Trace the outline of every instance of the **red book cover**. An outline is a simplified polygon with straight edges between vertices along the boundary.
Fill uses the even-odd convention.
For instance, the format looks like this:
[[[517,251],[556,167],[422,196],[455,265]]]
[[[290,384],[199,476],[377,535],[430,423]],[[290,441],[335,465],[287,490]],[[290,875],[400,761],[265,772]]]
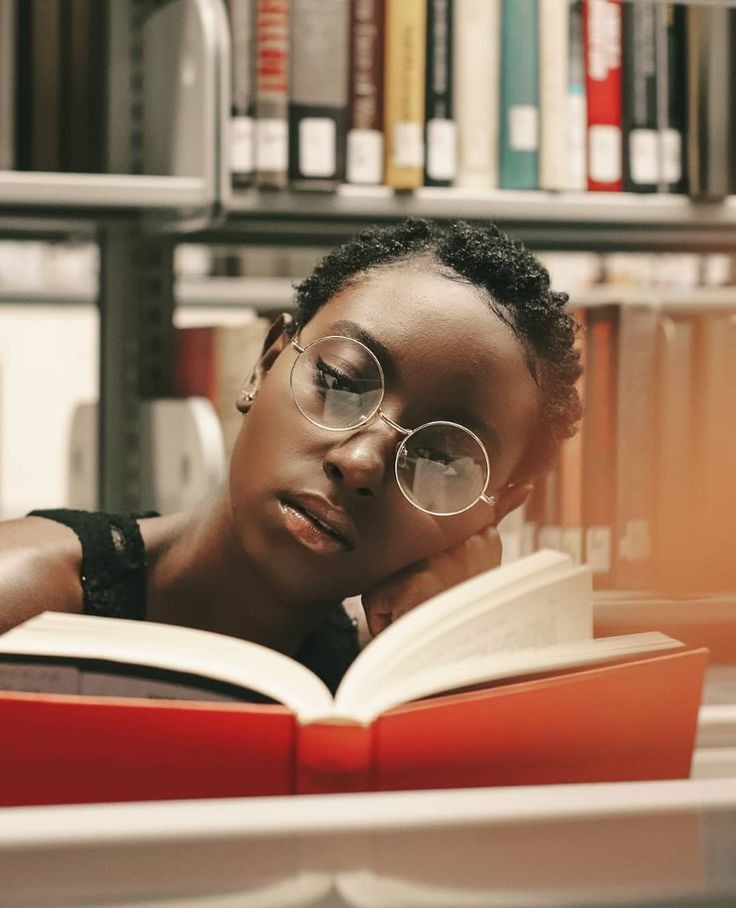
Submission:
[[[588,190],[593,191],[619,191],[623,189],[622,146],[621,7],[621,0],[583,0],[583,15],[585,76],[587,107],[587,146]]]
[[[679,778],[688,777],[708,650],[682,650],[672,653],[429,698],[387,711],[368,726],[328,719],[301,726],[290,710],[278,705],[174,702],[11,692],[0,692],[0,725],[4,732],[0,754],[0,806],[279,795],[298,793],[396,790]]]

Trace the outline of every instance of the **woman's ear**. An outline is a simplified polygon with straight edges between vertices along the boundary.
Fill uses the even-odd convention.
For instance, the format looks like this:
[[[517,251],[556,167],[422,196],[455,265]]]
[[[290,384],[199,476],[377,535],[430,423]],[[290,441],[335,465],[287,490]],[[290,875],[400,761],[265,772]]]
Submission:
[[[236,403],[237,409],[242,413],[247,413],[257,394],[263,379],[270,370],[277,357],[290,342],[290,338],[286,331],[288,325],[293,321],[292,316],[287,313],[282,313],[272,323],[264,340],[260,356],[251,375],[244,383],[239,393]]]
[[[509,483],[499,490],[496,495],[496,503],[495,508],[497,525],[508,514],[523,504],[528,498],[534,487],[533,483],[521,481],[517,483]]]

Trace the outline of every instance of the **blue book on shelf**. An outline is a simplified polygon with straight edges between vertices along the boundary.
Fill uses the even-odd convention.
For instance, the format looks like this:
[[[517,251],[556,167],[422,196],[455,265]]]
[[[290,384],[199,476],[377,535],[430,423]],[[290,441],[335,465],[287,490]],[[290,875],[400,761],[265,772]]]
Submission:
[[[539,113],[539,75],[538,0],[503,0],[502,12],[501,57],[500,133],[499,186],[506,189],[536,189],[538,185]]]

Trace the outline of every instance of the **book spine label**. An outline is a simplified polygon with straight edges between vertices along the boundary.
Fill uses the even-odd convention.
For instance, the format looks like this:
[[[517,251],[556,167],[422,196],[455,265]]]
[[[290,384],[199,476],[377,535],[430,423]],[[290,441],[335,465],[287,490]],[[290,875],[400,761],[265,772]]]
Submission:
[[[416,189],[423,184],[424,170],[425,49],[427,0],[386,0],[385,94],[386,183],[396,189]]]
[[[371,728],[358,725],[334,724],[316,722],[298,727],[297,738],[294,792],[300,794],[351,792],[370,791],[372,786],[373,732]]]
[[[628,191],[653,192],[657,190],[659,178],[659,137],[657,127],[657,85],[656,20],[655,3],[624,4],[622,11],[622,102],[624,189]]]
[[[623,187],[622,156],[621,63],[621,0],[584,0],[584,38],[586,77],[588,189],[592,191],[621,191]]]
[[[289,28],[290,0],[256,0],[256,105],[255,156],[256,179],[260,186],[283,187],[287,181],[289,152],[288,113],[289,70]]]
[[[539,185],[542,189],[561,190],[570,189],[567,141],[569,132],[568,119],[572,112],[569,105],[569,50],[570,6],[567,0],[561,4],[558,0],[540,0],[539,11],[540,133],[539,162]]]
[[[455,0],[453,14],[453,67],[454,111],[457,133],[457,166],[456,185],[469,188],[487,189],[496,188],[498,184],[498,135],[500,56],[500,0]]]
[[[539,113],[538,7],[535,0],[503,0],[502,13],[499,182],[502,189],[536,189],[538,185]]]
[[[425,185],[448,186],[453,183],[457,168],[456,129],[453,113],[452,66],[453,32],[453,17],[452,0],[428,0],[427,19],[426,90],[425,116],[426,120],[426,158]]]
[[[349,11],[348,0],[291,0],[291,31],[299,39],[292,42],[290,54],[289,155],[289,176],[292,184],[313,188],[331,188],[344,178],[345,140],[347,126]]]
[[[351,7],[349,68],[349,121],[346,152],[346,178],[348,182],[371,185],[382,184],[384,171],[383,91],[384,0],[353,0]]]
[[[253,0],[228,0],[228,12],[232,39],[231,66],[232,88],[230,131],[230,170],[233,184],[237,186],[248,186],[253,178],[255,166],[255,126],[254,121],[255,89],[255,24]]]

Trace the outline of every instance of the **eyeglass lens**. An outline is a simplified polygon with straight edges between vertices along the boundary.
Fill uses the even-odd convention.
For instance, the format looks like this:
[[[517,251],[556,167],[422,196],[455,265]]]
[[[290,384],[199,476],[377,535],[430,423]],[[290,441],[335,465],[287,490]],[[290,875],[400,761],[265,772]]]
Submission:
[[[334,430],[357,428],[376,414],[383,398],[384,384],[382,370],[373,353],[360,342],[346,338],[328,337],[309,345],[296,359],[291,374],[291,389],[296,406],[309,421],[319,427]],[[402,492],[410,502],[422,510],[438,515],[455,514],[472,506],[484,492],[488,479],[488,463],[484,448],[471,432],[453,423],[437,421],[421,427],[406,437],[398,448],[395,465],[396,478]]]

